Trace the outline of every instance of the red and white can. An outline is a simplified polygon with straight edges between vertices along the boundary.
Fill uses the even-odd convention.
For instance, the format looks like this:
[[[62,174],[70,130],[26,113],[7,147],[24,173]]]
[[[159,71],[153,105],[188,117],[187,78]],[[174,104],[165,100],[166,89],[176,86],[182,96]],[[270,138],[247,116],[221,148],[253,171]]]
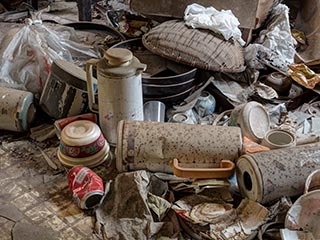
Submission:
[[[86,167],[80,166],[74,166],[70,171],[68,175],[68,182],[70,190],[73,196],[73,198],[77,205],[82,209],[89,209],[99,204],[104,194],[104,189],[103,180],[94,172],[90,169]]]

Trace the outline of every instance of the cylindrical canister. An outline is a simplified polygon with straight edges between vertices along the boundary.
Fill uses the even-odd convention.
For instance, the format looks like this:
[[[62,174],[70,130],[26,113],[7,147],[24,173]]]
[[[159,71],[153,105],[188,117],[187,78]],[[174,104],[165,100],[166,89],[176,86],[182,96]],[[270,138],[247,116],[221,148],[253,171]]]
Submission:
[[[87,110],[88,106],[87,86],[86,77],[86,72],[82,69],[74,64],[63,60],[55,60],[51,66],[50,74],[42,92],[40,100],[40,105],[44,112],[45,112],[50,116],[56,119],[59,119],[77,115]],[[94,81],[96,85],[96,78]]]
[[[219,167],[220,160],[234,160],[238,158],[241,153],[242,145],[241,130],[237,127],[231,127],[204,125],[191,125],[176,123],[132,121],[120,121],[118,127],[118,137],[116,153],[116,166],[119,171],[146,169],[153,171],[166,172],[171,173],[170,161],[176,158],[182,166],[185,164],[194,164],[194,168],[206,166],[206,164],[215,167]]]
[[[100,60],[92,59],[88,61],[86,66],[89,95],[89,106],[92,111],[99,113],[99,120],[102,131],[108,142],[112,145],[116,145],[117,129],[117,125],[120,120],[143,120],[143,102],[142,87],[141,72],[146,69],[146,65],[141,63],[137,58],[133,56],[132,52],[127,49],[117,48],[111,48],[106,51],[103,59]],[[98,103],[96,103],[92,89],[92,66],[97,66],[98,90]]]
[[[296,196],[303,193],[306,179],[315,169],[320,168],[320,143],[316,143],[314,144],[309,144],[288,148],[283,148],[241,156],[237,161],[236,173],[239,189],[243,196],[255,201],[266,203],[277,199],[283,196]]]
[[[35,115],[36,109],[33,103],[33,95],[31,92],[2,87],[0,87],[0,104],[1,108],[0,113],[0,129],[19,132],[27,131],[29,129],[30,125],[34,119]]]
[[[86,167],[80,166],[74,166],[70,171],[68,175],[68,182],[70,190],[73,196],[73,198],[77,205],[82,209],[89,209],[99,204],[104,194],[104,189],[103,180],[94,172],[90,169]]]

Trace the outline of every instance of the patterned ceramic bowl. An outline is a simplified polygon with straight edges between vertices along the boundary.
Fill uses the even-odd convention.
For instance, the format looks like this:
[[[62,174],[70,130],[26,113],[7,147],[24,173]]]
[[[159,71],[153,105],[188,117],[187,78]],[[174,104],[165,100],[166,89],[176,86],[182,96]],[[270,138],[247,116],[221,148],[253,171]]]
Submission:
[[[105,161],[107,160],[107,161],[111,162],[112,156],[110,151],[109,144],[105,144],[104,148],[99,152],[93,155],[88,157],[78,158],[69,157],[61,153],[60,149],[59,149],[57,154],[58,158],[62,164],[68,167],[78,166],[79,165],[89,167],[93,167],[99,165]]]
[[[107,159],[111,158],[109,145],[105,139],[98,125],[93,122],[86,120],[80,120],[71,123],[64,127],[61,133],[60,145],[58,150],[57,155],[61,163],[65,165],[70,167],[78,165],[89,166],[95,166],[101,163]]]

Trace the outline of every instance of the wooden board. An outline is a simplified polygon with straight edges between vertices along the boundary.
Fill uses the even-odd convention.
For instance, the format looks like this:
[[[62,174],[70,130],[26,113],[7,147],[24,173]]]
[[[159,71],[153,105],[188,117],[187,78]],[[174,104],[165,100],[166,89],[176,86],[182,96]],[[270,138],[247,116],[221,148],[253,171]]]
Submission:
[[[195,2],[206,7],[212,6],[219,10],[226,10],[230,9],[233,13],[239,20],[241,28],[245,28],[254,29],[256,25],[256,19],[259,0],[200,0],[160,0],[156,1],[144,0],[131,0],[131,9],[139,13],[150,16],[166,17],[183,18],[186,7],[191,4]]]

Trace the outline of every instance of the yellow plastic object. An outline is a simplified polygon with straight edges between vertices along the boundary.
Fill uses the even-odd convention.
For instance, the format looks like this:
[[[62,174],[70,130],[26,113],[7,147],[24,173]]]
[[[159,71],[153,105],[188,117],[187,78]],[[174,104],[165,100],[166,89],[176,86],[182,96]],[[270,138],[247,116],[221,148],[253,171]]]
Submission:
[[[234,173],[235,165],[232,161],[228,160],[221,160],[220,163],[220,167],[218,168],[197,168],[185,167],[179,166],[179,162],[178,159],[173,159],[170,164],[173,170],[174,175],[184,178],[197,178],[202,179],[207,178],[205,179],[212,178],[226,178],[230,177]]]

